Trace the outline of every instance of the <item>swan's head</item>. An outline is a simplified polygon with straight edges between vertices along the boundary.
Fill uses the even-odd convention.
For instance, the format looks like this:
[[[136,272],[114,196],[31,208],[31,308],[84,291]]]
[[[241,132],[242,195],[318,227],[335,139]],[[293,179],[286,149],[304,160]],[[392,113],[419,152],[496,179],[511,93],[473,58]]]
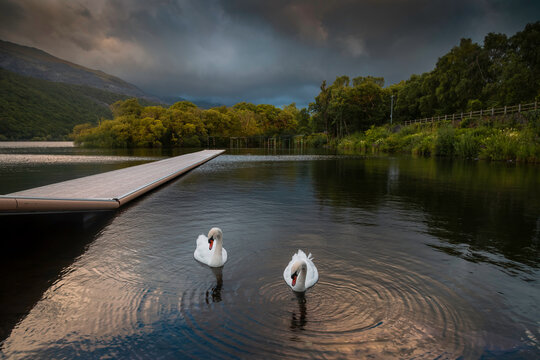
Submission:
[[[214,228],[213,228],[209,231],[208,236],[209,250],[211,250],[215,241],[222,241],[222,230],[216,227]]]
[[[303,261],[296,261],[291,268],[291,275],[292,283],[291,281],[292,286],[295,286],[296,282],[297,279],[300,273],[300,272],[304,271],[304,273],[307,269],[307,264]]]

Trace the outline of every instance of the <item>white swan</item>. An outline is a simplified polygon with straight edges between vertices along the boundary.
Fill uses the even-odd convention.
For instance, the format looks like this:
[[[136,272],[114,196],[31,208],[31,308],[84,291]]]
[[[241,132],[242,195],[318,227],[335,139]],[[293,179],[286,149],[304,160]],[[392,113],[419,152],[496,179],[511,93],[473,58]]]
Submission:
[[[220,267],[224,265],[227,260],[227,251],[223,247],[223,241],[222,239],[223,235],[221,229],[217,228],[212,228],[209,232],[207,237],[202,234],[196,239],[197,246],[194,253],[194,258],[200,262],[212,267]]]
[[[286,283],[296,292],[304,292],[318,281],[318,271],[312,260],[313,258],[311,253],[307,256],[302,250],[298,250],[298,253],[292,255],[292,259],[284,270],[283,276]]]

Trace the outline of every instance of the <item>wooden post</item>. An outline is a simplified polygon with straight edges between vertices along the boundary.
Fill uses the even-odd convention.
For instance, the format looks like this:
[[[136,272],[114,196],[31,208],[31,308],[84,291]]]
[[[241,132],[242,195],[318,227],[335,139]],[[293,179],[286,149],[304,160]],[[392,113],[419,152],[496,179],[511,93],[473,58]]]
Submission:
[[[493,116],[494,114],[494,108],[492,107],[491,115]]]
[[[508,114],[507,113],[507,107],[505,104],[504,109],[504,115]]]

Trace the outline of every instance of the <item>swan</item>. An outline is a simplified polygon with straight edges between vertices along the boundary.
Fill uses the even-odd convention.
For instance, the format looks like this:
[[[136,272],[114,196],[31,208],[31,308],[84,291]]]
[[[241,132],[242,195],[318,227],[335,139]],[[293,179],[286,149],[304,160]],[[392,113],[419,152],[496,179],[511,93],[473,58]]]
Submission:
[[[302,250],[298,250],[297,254],[293,254],[292,259],[284,270],[283,276],[286,283],[296,292],[304,292],[318,281],[318,271],[312,260],[313,258],[311,253],[307,256]]]
[[[197,246],[194,252],[194,259],[211,267],[220,267],[224,265],[227,260],[227,251],[223,247],[223,235],[221,229],[215,227],[210,230],[207,237],[202,234],[196,239]]]

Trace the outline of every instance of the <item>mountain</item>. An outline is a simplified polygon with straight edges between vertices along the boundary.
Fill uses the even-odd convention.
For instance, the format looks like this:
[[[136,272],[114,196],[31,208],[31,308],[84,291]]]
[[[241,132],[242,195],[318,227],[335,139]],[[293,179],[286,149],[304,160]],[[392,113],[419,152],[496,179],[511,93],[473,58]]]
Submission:
[[[109,106],[116,101],[136,97],[142,105],[153,105],[162,104],[161,100],[146,94],[134,85],[121,79],[98,70],[93,70],[53,56],[41,50],[0,40],[0,140],[58,140],[67,139],[75,125],[85,123],[97,124],[100,118],[113,118]]]
[[[0,140],[65,140],[72,131],[75,125],[85,123],[97,124],[101,118],[113,118],[109,105],[119,100],[124,100],[130,98],[130,96],[102,90],[86,86],[54,82],[19,75],[0,68]],[[143,99],[139,99],[140,103],[144,105],[156,104]]]
[[[169,97],[162,100],[144,93],[141,89],[121,79],[98,70],[94,70],[56,57],[38,49],[0,40],[0,140],[62,140],[68,138],[75,125],[86,123],[96,124],[102,118],[113,118],[109,106],[116,101],[134,97],[143,105],[164,105],[186,100],[178,97]],[[221,105],[202,101],[191,101],[201,108],[209,108]]]
[[[200,108],[205,109],[210,109],[212,108],[224,106],[223,104],[215,103],[200,99],[192,100],[188,100],[181,97],[169,96],[161,96],[160,99],[163,100],[166,104],[171,105],[177,102],[185,101],[189,101],[196,105]]]
[[[132,97],[142,98],[158,102],[160,100],[149,96],[136,86],[121,79],[98,70],[90,69],[53,56],[43,51],[38,49],[0,40],[0,67],[15,73],[26,76],[55,82],[86,86]]]

